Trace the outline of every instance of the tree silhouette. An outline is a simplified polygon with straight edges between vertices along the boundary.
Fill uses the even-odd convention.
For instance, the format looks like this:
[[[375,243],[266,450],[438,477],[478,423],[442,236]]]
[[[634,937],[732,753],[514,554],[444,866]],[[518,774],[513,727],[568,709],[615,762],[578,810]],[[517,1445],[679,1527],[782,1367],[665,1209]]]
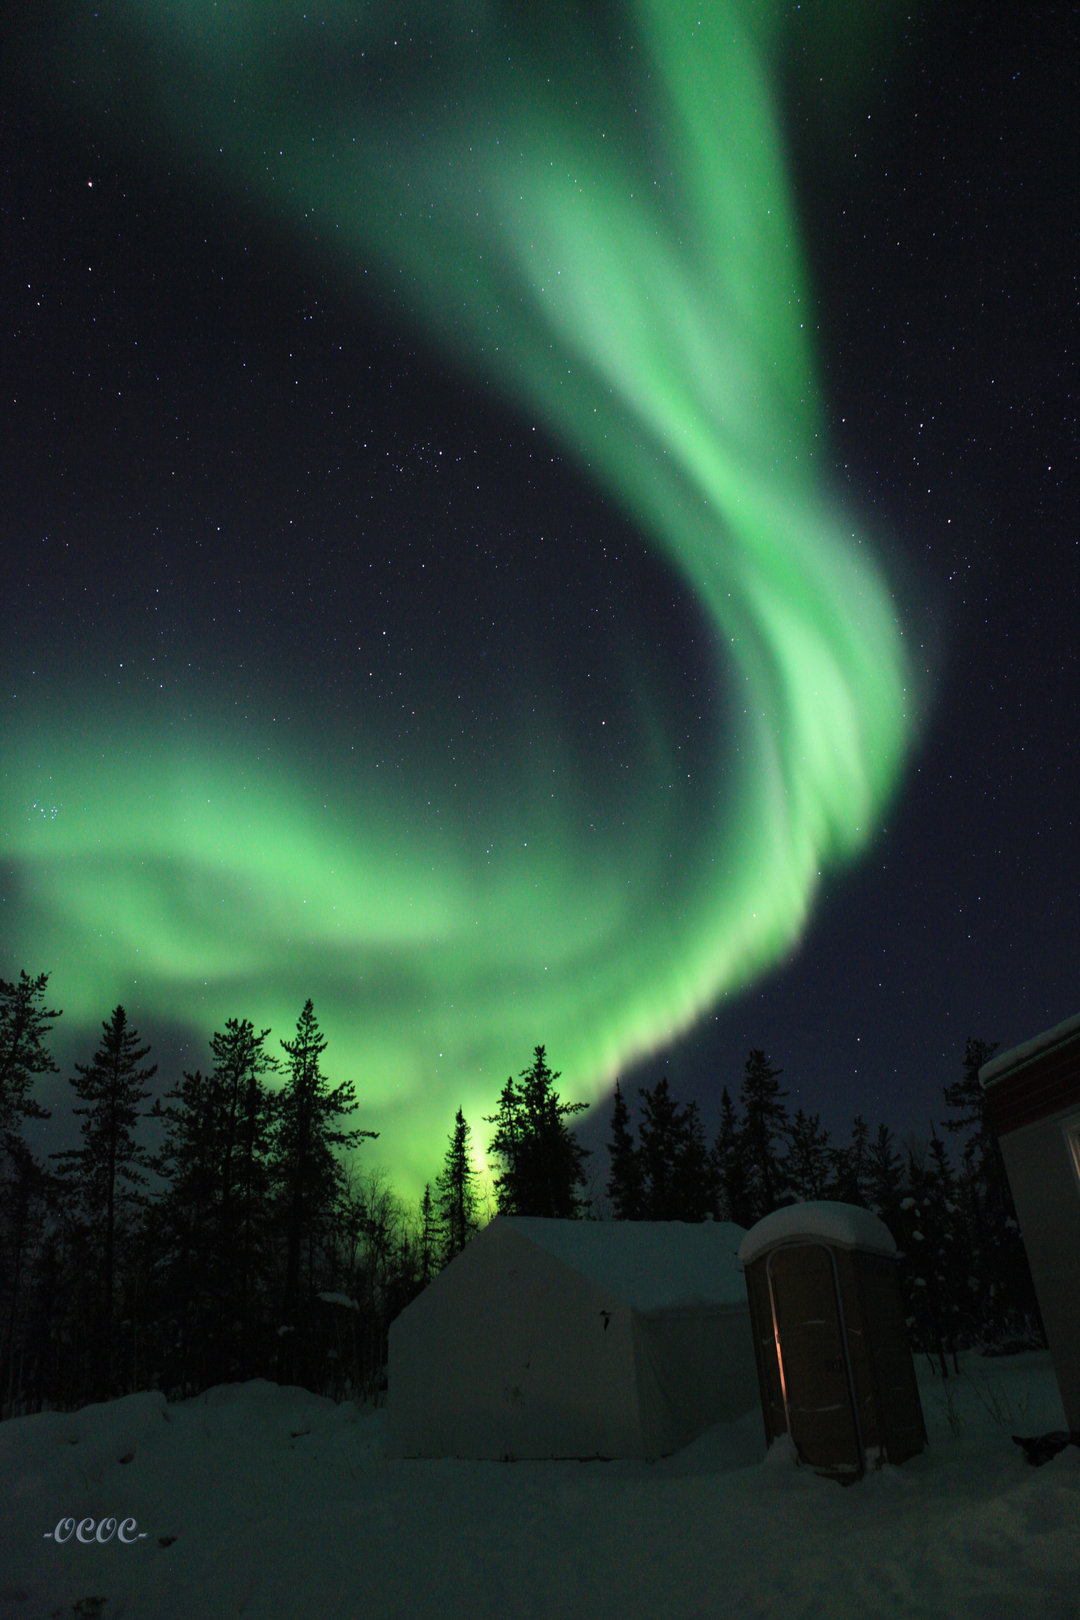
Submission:
[[[622,1220],[638,1220],[644,1218],[644,1179],[640,1153],[634,1142],[628,1107],[617,1080],[615,1090],[611,1127],[612,1135],[609,1143],[610,1171],[606,1190],[612,1201],[616,1218]]]
[[[256,1033],[250,1021],[232,1018],[209,1041],[216,1062],[211,1075],[184,1073],[181,1085],[154,1103],[149,1116],[166,1122],[162,1145],[151,1166],[169,1183],[156,1211],[155,1245],[166,1248],[181,1286],[170,1289],[160,1308],[175,1324],[180,1353],[179,1379],[182,1387],[236,1377],[252,1364],[258,1306],[263,1302],[270,1223],[268,1161],[274,1102],[262,1079],[280,1065],[264,1048],[269,1029]]]
[[[783,1174],[788,1187],[798,1200],[821,1200],[827,1195],[833,1170],[834,1157],[830,1148],[828,1131],[822,1128],[819,1114],[808,1115],[800,1107],[787,1128],[788,1150],[783,1162]]]
[[[1045,1338],[1026,1249],[1023,1245],[1008,1176],[997,1135],[990,1120],[985,1093],[978,1077],[980,1068],[992,1058],[997,1046],[971,1037],[966,1041],[962,1078],[944,1088],[944,1099],[955,1116],[944,1120],[945,1129],[952,1133],[970,1132],[963,1148],[958,1195],[964,1207],[969,1229],[969,1272],[978,1277],[979,1317],[983,1330],[996,1339],[1034,1334]]]
[[[73,1113],[84,1116],[83,1147],[50,1154],[63,1165],[62,1174],[91,1233],[99,1264],[94,1329],[100,1376],[107,1388],[113,1383],[114,1301],[118,1241],[129,1234],[134,1213],[147,1203],[137,1189],[145,1183],[149,1157],[133,1134],[142,1101],[151,1094],[141,1086],[155,1074],[157,1066],[140,1067],[150,1046],[139,1047],[138,1031],[128,1026],[125,1009],[119,1004],[103,1027],[103,1039],[90,1065],[76,1065],[71,1085],[87,1106],[74,1108]]]
[[[696,1103],[680,1106],[672,1095],[666,1076],[651,1090],[642,1089],[642,1112],[639,1157],[644,1180],[644,1205],[645,1219],[695,1222],[704,1220],[715,1202],[714,1167],[708,1152]]]
[[[867,1208],[869,1200],[869,1127],[859,1114],[853,1120],[850,1143],[846,1146],[833,1151],[832,1158],[834,1184],[833,1195],[840,1201]]]
[[[61,1010],[43,1007],[49,975],[44,973],[31,978],[21,969],[18,984],[0,979],[0,1148],[11,1148],[25,1119],[48,1119],[51,1114],[29,1095],[29,1089],[39,1075],[59,1072],[44,1043],[53,1021],[61,1016]]]
[[[436,1180],[437,1194],[435,1205],[438,1223],[442,1233],[442,1263],[446,1264],[462,1251],[478,1227],[478,1196],[476,1190],[476,1174],[471,1165],[469,1147],[471,1132],[460,1107],[456,1113],[454,1129],[450,1136],[443,1170]]]
[[[883,1220],[895,1239],[899,1242],[903,1224],[900,1215],[902,1201],[906,1195],[902,1161],[895,1149],[893,1134],[887,1125],[880,1124],[876,1138],[867,1151],[867,1183],[869,1207]]]
[[[438,1271],[444,1244],[444,1232],[432,1196],[430,1183],[426,1183],[419,1210],[418,1259],[418,1280],[422,1286],[426,1286]]]
[[[720,1127],[712,1149],[712,1158],[717,1187],[717,1214],[747,1229],[755,1221],[752,1186],[752,1174],[747,1155],[746,1138],[728,1090],[724,1086],[721,1098]]]
[[[280,1062],[264,1048],[270,1029],[256,1033],[250,1020],[227,1019],[225,1029],[214,1034],[210,1043],[215,1060],[214,1079],[222,1113],[219,1176],[219,1197],[223,1238],[229,1246],[242,1237],[265,1185],[261,1173],[268,1148],[273,1114],[272,1097],[263,1077],[280,1072]]]
[[[313,1292],[314,1252],[345,1181],[332,1149],[352,1145],[362,1138],[375,1138],[379,1133],[365,1130],[338,1131],[333,1122],[358,1108],[352,1083],[347,1081],[330,1090],[319,1061],[326,1047],[309,997],[298,1018],[295,1039],[280,1043],[287,1056],[287,1082],[276,1101],[272,1171],[281,1198],[286,1256],[279,1344],[279,1379],[285,1368],[296,1365],[287,1338],[296,1333],[302,1258],[306,1247],[308,1263],[308,1293]],[[296,1356],[302,1365],[304,1347],[298,1346]]]
[[[937,1355],[943,1376],[948,1377],[947,1355],[951,1355],[957,1371],[957,1334],[959,1307],[955,1294],[956,1268],[961,1258],[952,1173],[944,1154],[943,1146],[934,1132],[930,1144],[910,1142],[906,1150],[907,1194],[900,1200],[896,1236],[902,1273],[906,1279],[913,1335],[922,1348]]]
[[[184,1072],[181,1083],[153,1103],[149,1117],[164,1121],[163,1141],[149,1166],[168,1183],[154,1210],[153,1228],[157,1251],[168,1268],[168,1286],[162,1290],[157,1309],[170,1326],[178,1361],[176,1373],[185,1392],[218,1380],[214,1351],[227,1301],[221,1296],[220,1171],[223,1132],[221,1094],[213,1076]],[[153,1286],[155,1268],[152,1264],[143,1286]]]
[[[681,1110],[671,1093],[667,1077],[662,1077],[652,1089],[641,1088],[642,1118],[639,1126],[640,1156],[645,1183],[645,1203],[647,1219],[668,1220],[680,1218],[676,1213],[679,1200],[679,1160],[684,1146],[685,1132]]]
[[[750,1169],[755,1219],[764,1216],[780,1205],[784,1190],[782,1170],[774,1144],[784,1136],[788,1121],[787,1111],[782,1100],[789,1094],[781,1090],[777,1082],[782,1070],[773,1067],[764,1051],[754,1048],[747,1057],[740,1098],[743,1113],[747,1158]]]
[[[22,969],[17,984],[0,979],[0,1212],[5,1238],[0,1254],[0,1283],[5,1296],[3,1349],[0,1355],[0,1416],[3,1412],[12,1376],[14,1341],[29,1244],[38,1236],[44,1219],[45,1197],[50,1177],[26,1146],[19,1133],[27,1119],[49,1119],[51,1113],[28,1094],[38,1076],[58,1072],[44,1041],[60,1011],[43,1006],[48,980],[48,973],[31,978]]]
[[[499,1213],[576,1219],[582,1214],[577,1189],[585,1183],[584,1161],[590,1152],[576,1141],[566,1124],[567,1117],[585,1109],[585,1103],[563,1104],[554,1086],[560,1075],[548,1067],[544,1045],[535,1047],[532,1066],[523,1071],[517,1084],[509,1077],[501,1093],[497,1113],[484,1119],[497,1127],[488,1151],[501,1159],[503,1168],[495,1180]]]
[[[0,1299],[3,1303],[4,1334],[0,1365],[0,1419],[5,1415],[14,1371],[14,1354],[16,1334],[20,1313],[26,1315],[25,1286],[28,1265],[43,1236],[51,1177],[21,1140],[13,1136],[6,1147],[0,1147],[3,1170],[0,1186]]]

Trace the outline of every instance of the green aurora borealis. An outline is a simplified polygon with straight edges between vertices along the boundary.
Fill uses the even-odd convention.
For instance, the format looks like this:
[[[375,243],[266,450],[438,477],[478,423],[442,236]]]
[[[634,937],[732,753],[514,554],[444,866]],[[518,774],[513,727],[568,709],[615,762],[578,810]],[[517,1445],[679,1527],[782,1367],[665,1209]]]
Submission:
[[[423,49],[378,8],[125,0],[105,23],[84,12],[72,50],[100,76],[88,93],[115,98],[167,153],[181,151],[240,206],[257,202],[361,278],[377,277],[390,310],[419,324],[468,372],[546,428],[607,492],[692,594],[709,629],[715,677],[709,758],[688,775],[644,680],[628,685],[627,760],[611,778],[560,732],[556,705],[508,731],[496,759],[465,741],[458,776],[424,750],[395,773],[379,770],[390,721],[358,698],[345,719],[325,724],[312,691],[298,697],[286,724],[270,691],[234,724],[214,682],[191,679],[178,720],[141,701],[107,703],[56,677],[10,723],[0,784],[4,858],[17,872],[14,965],[49,972],[66,1021],[94,1031],[113,1004],[189,1027],[200,1044],[231,1015],[288,1036],[309,994],[328,1038],[327,1072],[356,1081],[362,1125],[382,1132],[377,1155],[411,1194],[436,1170],[458,1104],[478,1129],[502,1082],[543,1040],[570,1096],[595,1101],[621,1070],[781,959],[803,935],[823,872],[856,857],[875,834],[911,747],[918,715],[898,616],[872,551],[834,504],[818,470],[825,430],[814,378],[813,321],[772,90],[769,7],[642,2],[626,14],[632,35],[575,33],[574,15],[509,28],[492,7],[447,2],[419,9]],[[439,731],[439,683],[433,680],[431,733]]]

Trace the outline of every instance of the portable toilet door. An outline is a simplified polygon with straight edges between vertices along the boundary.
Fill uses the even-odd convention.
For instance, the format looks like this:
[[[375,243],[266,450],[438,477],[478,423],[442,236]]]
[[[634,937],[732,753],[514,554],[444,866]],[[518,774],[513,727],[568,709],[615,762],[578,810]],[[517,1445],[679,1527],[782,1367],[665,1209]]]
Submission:
[[[858,1478],[865,1470],[865,1452],[859,1424],[835,1259],[829,1249],[819,1241],[793,1239],[773,1247],[762,1261],[769,1315],[762,1321],[760,1290],[756,1301],[755,1340],[775,1351],[764,1356],[768,1404],[767,1425],[770,1439],[786,1432],[791,1435],[802,1461]]]
[[[907,1343],[894,1240],[883,1223],[864,1209],[820,1201],[786,1207],[765,1218],[748,1233],[740,1248],[748,1291],[767,1443],[786,1433],[793,1439],[801,1461],[843,1480],[861,1477],[868,1465],[902,1461],[924,1448],[925,1432],[911,1354]]]

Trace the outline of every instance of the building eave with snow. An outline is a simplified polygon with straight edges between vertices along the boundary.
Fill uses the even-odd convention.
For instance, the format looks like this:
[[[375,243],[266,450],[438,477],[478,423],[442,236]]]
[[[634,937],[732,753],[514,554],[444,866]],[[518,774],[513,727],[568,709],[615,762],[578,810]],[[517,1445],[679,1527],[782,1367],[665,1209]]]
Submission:
[[[715,1422],[735,1419],[758,1404],[757,1380],[745,1285],[736,1255],[745,1231],[732,1223],[589,1222],[499,1216],[391,1324],[386,1450],[391,1457],[566,1458],[659,1457],[678,1450]]]

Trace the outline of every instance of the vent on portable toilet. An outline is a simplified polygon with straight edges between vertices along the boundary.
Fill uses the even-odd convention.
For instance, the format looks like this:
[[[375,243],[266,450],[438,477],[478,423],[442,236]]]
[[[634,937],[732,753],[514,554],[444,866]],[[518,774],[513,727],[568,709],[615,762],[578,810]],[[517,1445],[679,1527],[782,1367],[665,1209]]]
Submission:
[[[840,1479],[854,1479],[883,1462],[899,1463],[924,1449],[926,1438],[913,1361],[907,1338],[895,1243],[885,1224],[863,1208],[835,1202],[809,1202],[786,1207],[766,1216],[745,1235],[739,1251],[747,1286],[767,1444],[790,1433],[801,1461]]]

